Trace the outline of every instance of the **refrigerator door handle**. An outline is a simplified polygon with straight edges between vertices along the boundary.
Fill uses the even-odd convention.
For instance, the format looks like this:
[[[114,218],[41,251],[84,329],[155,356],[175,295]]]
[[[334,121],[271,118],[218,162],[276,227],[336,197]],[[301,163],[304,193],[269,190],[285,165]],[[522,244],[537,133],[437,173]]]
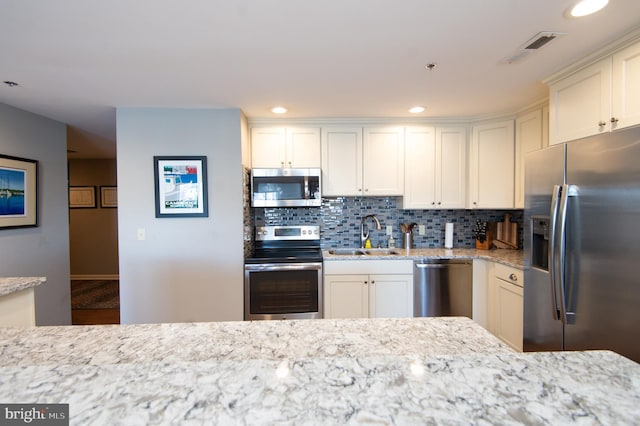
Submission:
[[[566,325],[575,323],[575,312],[571,311],[571,307],[574,306],[572,299],[576,293],[574,290],[573,286],[576,285],[576,280],[566,279],[566,267],[567,263],[566,248],[566,236],[567,228],[566,226],[569,197],[574,197],[578,196],[578,185],[564,185],[563,190],[563,195],[560,207],[562,218],[561,228],[562,234],[561,248],[562,280],[561,286],[562,304],[561,311],[563,314],[563,323]]]
[[[577,195],[577,186],[564,184],[562,188],[562,193],[559,207],[558,220],[559,229],[556,229],[556,240],[558,243],[556,249],[559,253],[557,257],[559,264],[553,266],[557,268],[556,272],[559,279],[556,283],[559,283],[560,307],[560,314],[563,325],[574,324],[575,318],[575,313],[568,311],[567,296],[575,293],[567,288],[566,276],[565,272],[566,268],[566,229],[568,203],[569,197]]]
[[[561,281],[560,268],[559,250],[557,248],[558,224],[558,211],[563,187],[560,185],[554,185],[550,213],[550,222],[549,239],[550,243],[549,252],[549,259],[548,263],[550,268],[549,272],[551,296],[552,296],[552,315],[554,320],[560,320],[561,318],[558,302],[561,298],[558,294],[558,283]]]

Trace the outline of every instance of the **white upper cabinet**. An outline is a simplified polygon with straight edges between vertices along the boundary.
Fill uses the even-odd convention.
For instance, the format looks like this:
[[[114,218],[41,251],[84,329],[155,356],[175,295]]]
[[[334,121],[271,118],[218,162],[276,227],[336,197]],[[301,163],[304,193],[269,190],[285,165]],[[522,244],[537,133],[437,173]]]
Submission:
[[[514,124],[512,120],[473,126],[471,140],[469,168],[470,173],[469,180],[469,192],[468,207],[476,209],[510,209],[514,207]]]
[[[290,128],[278,127],[253,127],[251,133],[252,167],[257,168],[277,168],[281,167],[306,168],[316,168],[321,166],[320,154],[321,155],[320,128],[300,128],[294,127]]]
[[[410,127],[406,129],[405,142],[405,185],[403,201],[403,209],[446,209],[465,208],[466,198],[466,128],[457,128]]]
[[[550,88],[550,144],[556,144],[597,134],[608,130],[611,101],[611,60],[603,60],[588,67],[573,75],[553,84]]]
[[[362,128],[330,127],[332,128],[322,128],[322,192],[324,196],[362,196]]]
[[[615,130],[640,124],[640,42],[620,51],[612,56],[612,104],[611,129]]]
[[[613,55],[603,59],[555,83],[550,86],[550,144],[556,144],[640,124],[640,42],[619,51]]]
[[[525,158],[527,153],[543,148],[543,110],[539,109],[526,114],[517,118],[515,122],[515,203],[514,207],[520,209],[524,209],[524,174]]]
[[[365,196],[376,196],[403,195],[404,187],[404,129],[400,127],[382,127],[378,128],[364,128],[363,133],[363,187]]]
[[[324,196],[379,196],[402,195],[404,182],[404,133],[403,128],[394,127],[368,128],[327,127],[322,129],[322,168],[323,174],[322,191]]]

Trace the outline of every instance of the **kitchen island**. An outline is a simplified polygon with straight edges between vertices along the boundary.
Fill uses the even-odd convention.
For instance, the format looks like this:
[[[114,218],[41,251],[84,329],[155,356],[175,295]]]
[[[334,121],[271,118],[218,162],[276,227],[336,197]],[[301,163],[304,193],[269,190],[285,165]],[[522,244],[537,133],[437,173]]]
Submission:
[[[439,318],[322,320],[17,328],[0,328],[0,400],[4,403],[69,403],[71,424],[319,424],[429,424],[533,424],[579,422],[589,424],[632,424],[640,421],[640,365],[609,351],[517,354],[469,318]]]

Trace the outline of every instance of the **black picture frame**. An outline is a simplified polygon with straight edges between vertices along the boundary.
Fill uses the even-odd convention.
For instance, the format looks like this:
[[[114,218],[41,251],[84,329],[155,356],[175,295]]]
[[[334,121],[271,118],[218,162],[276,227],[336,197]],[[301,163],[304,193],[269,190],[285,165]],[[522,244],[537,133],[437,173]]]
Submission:
[[[154,156],[155,208],[156,218],[187,217],[208,217],[207,174],[207,156]]]
[[[0,154],[0,229],[6,229],[32,227],[38,227],[38,161],[36,160]]]

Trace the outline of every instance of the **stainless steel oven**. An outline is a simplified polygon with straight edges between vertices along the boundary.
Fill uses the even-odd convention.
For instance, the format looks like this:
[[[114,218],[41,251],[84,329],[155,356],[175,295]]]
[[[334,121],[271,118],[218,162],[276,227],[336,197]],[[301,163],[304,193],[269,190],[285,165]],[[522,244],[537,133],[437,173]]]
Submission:
[[[245,320],[298,319],[323,318],[323,309],[322,256],[320,246],[319,226],[270,226],[256,228],[256,240],[254,252],[249,258],[245,259],[245,311],[244,316]]]

